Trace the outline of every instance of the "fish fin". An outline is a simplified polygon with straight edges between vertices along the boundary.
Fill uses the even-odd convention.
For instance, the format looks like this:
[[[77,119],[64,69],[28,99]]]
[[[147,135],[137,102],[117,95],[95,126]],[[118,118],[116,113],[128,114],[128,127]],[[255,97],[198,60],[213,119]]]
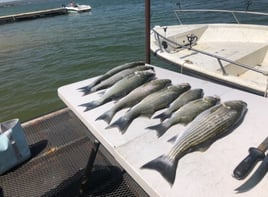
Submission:
[[[168,114],[164,112],[154,117],[153,119],[158,119],[158,117],[161,121],[161,122],[170,117],[170,114]]]
[[[108,111],[99,116],[96,120],[104,120],[108,125],[110,123],[113,117],[114,113],[112,111]]]
[[[142,116],[150,118],[152,117],[155,111],[154,111],[155,109],[154,110],[154,106],[151,105],[147,107],[145,108],[147,109],[143,109],[141,115]]]
[[[164,155],[161,156],[147,163],[141,167],[141,169],[145,169],[145,168],[149,169],[153,169],[157,171],[168,181],[170,185],[174,185],[173,184],[175,180],[176,172],[178,161],[179,160],[172,160],[168,157]]]
[[[112,100],[114,100],[114,103],[118,103],[120,101],[121,97],[116,97]]]
[[[117,127],[120,131],[123,135],[124,134],[131,123],[132,122],[131,120],[124,117],[122,117],[120,118],[106,128],[112,128]]]
[[[197,149],[197,150],[201,152],[205,152],[207,150],[209,150],[207,149],[211,146],[203,146],[205,147],[201,147]]]
[[[162,124],[159,124],[145,128],[147,129],[156,130],[157,132],[157,136],[160,137],[166,132],[168,128],[166,127]]]
[[[128,112],[132,110],[132,107],[128,108],[126,112]]]
[[[176,135],[174,136],[168,140],[168,142],[174,144],[175,143],[178,136],[179,135]]]
[[[100,96],[103,96],[105,94],[106,90],[102,90],[98,92],[99,97]]]
[[[86,107],[87,108],[83,111],[85,112],[95,108],[99,106],[100,105],[99,102],[95,101],[87,103],[85,103],[78,106]]]

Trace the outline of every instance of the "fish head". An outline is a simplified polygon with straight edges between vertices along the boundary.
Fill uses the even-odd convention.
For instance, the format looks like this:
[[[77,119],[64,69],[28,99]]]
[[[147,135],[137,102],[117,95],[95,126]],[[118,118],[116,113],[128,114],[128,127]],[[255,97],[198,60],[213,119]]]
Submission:
[[[215,95],[216,96],[207,96],[203,98],[204,100],[205,101],[214,105],[220,102],[220,97]]]
[[[168,87],[175,91],[182,92],[186,92],[184,91],[190,90],[191,87],[189,83],[183,83],[176,85]]]
[[[159,79],[151,81],[153,85],[163,87],[163,88],[167,86],[171,85],[171,80],[167,79]]]
[[[233,100],[231,101],[227,101],[223,103],[224,106],[232,110],[236,111],[239,115],[239,116],[243,116],[246,113],[247,109],[247,103],[241,100]]]
[[[200,95],[200,97],[203,97],[204,96],[204,92],[203,89],[198,88],[198,89],[191,90],[194,92],[198,95]]]
[[[236,109],[237,111],[241,111],[246,108],[247,108],[247,103],[241,100],[230,100],[232,101],[228,101],[224,102],[224,105],[233,109]]]
[[[247,103],[243,101],[239,100],[230,100],[232,101],[227,101],[221,104],[224,108],[228,110],[228,113],[227,113],[230,118],[230,119],[229,123],[232,124],[232,129],[234,129],[239,126],[242,122],[246,114],[247,110]]]
[[[136,75],[140,77],[142,80],[142,78],[145,79],[143,78],[150,80],[155,78],[155,73],[149,70],[145,71],[136,71],[135,74]]]
[[[140,70],[151,70],[152,72],[156,72],[155,71],[154,67],[147,65],[143,66],[139,66],[141,67]]]

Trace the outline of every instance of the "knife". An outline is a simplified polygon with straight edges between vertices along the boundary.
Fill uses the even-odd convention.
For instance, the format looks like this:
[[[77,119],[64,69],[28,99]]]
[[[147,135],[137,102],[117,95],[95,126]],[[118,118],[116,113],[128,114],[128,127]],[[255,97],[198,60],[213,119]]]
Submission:
[[[246,177],[257,163],[259,161],[265,158],[265,152],[268,148],[268,137],[266,137],[264,141],[256,148],[253,147],[249,148],[249,155],[241,162],[239,164],[234,170],[233,173],[233,177],[239,180],[240,180]]]
[[[266,174],[268,170],[268,154],[266,154],[266,155],[262,162],[257,169],[249,179],[243,184],[234,190],[238,193],[241,193],[246,192],[250,190],[258,184]]]

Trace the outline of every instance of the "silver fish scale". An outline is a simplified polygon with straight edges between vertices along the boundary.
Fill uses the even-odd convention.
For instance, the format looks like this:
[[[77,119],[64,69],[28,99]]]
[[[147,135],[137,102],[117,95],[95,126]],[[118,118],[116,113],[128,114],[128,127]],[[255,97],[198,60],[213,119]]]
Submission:
[[[146,77],[149,78],[149,71],[138,71],[137,74],[128,76],[125,78],[121,80],[115,84],[109,89],[105,92],[104,96],[100,99],[101,102],[111,96],[116,94],[121,93],[122,90],[126,90],[124,91],[130,90],[146,81],[144,78]]]
[[[223,132],[231,126],[233,122],[231,121],[235,116],[237,113],[236,111],[222,105],[222,106],[209,115],[206,115],[206,114],[202,116],[189,127],[182,136],[178,139],[176,143],[172,148],[169,153],[168,156],[171,160],[174,160],[178,155],[179,157],[179,153],[183,153],[189,149],[190,148],[200,144],[204,142],[209,139],[211,139],[217,135],[221,132]]]

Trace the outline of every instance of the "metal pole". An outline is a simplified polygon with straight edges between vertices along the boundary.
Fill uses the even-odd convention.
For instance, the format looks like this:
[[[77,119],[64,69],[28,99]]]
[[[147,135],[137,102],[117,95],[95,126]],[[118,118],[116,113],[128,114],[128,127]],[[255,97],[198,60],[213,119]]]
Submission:
[[[151,16],[150,11],[150,0],[145,0],[145,47],[146,59],[146,63],[149,64],[150,64],[150,14]]]
[[[79,190],[77,195],[75,196],[80,197],[81,197],[85,195],[84,193],[86,190],[87,184],[90,178],[91,173],[95,159],[97,155],[100,144],[101,143],[97,140],[95,140],[88,160],[87,166],[86,166],[84,174],[82,178],[82,182],[81,182]]]

